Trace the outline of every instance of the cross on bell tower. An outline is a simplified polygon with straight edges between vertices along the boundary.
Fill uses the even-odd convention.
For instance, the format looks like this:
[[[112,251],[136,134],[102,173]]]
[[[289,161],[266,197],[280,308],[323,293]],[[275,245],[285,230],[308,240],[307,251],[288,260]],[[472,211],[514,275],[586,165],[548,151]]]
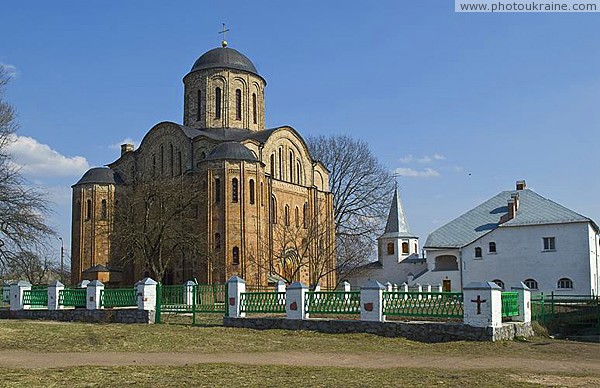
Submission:
[[[223,29],[218,33],[223,35],[223,38],[221,44],[223,48],[227,47],[227,42],[225,38],[226,38],[226,32],[229,32],[230,30],[226,28],[226,27],[225,23],[222,23]]]

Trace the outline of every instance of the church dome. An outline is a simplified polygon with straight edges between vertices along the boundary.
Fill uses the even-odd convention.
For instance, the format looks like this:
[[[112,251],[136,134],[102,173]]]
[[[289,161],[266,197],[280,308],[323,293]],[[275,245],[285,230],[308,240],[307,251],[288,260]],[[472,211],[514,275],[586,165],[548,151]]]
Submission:
[[[120,176],[110,168],[102,167],[95,167],[88,170],[78,182],[73,186],[84,184],[119,184],[123,182]]]
[[[225,68],[239,70],[259,75],[256,68],[249,58],[237,51],[237,50],[226,47],[219,47],[211,50],[205,53],[196,60],[190,72],[193,72],[199,70],[219,68]]]
[[[207,156],[206,160],[240,160],[253,162],[257,162],[258,160],[252,151],[251,151],[243,145],[237,142],[227,142],[220,144]]]

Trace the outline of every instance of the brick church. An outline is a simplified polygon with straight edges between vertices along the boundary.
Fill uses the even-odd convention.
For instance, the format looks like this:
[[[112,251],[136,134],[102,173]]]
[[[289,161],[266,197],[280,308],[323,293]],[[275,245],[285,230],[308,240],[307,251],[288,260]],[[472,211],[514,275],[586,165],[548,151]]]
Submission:
[[[328,172],[324,165],[312,158],[302,136],[289,125],[265,129],[265,80],[250,60],[223,41],[222,46],[201,54],[183,80],[184,90],[183,124],[162,121],[150,129],[136,150],[132,144],[122,144],[120,157],[105,167],[92,168],[73,186],[72,209],[72,254],[71,258],[72,284],[87,279],[98,279],[110,285],[128,285],[145,276],[155,276],[167,284],[180,284],[193,278],[204,284],[222,282],[234,274],[254,285],[265,285],[276,280],[297,281],[329,288],[335,285],[334,229],[332,195],[329,190]],[[161,188],[170,190],[167,201],[159,202]]]

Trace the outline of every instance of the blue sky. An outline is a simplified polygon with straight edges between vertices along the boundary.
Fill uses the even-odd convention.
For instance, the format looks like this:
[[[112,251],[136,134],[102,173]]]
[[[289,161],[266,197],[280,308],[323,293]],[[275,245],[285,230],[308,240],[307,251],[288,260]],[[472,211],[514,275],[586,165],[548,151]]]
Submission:
[[[5,95],[18,111],[21,127],[15,153],[27,178],[46,189],[55,205],[53,221],[70,249],[70,187],[89,166],[103,165],[118,158],[117,146],[125,139],[139,140],[158,121],[182,121],[182,79],[198,56],[219,45],[221,22],[227,23],[229,45],[250,57],[267,82],[266,97],[267,126],[291,125],[304,135],[346,134],[366,140],[373,151],[389,169],[399,171],[403,200],[411,229],[424,241],[429,232],[502,190],[512,189],[516,180],[526,178],[528,186],[543,195],[600,222],[597,138],[600,127],[600,22],[600,14],[455,14],[452,0],[386,1],[371,2],[357,1],[247,2],[58,1],[24,1],[3,3],[0,27],[0,59],[15,75]]]

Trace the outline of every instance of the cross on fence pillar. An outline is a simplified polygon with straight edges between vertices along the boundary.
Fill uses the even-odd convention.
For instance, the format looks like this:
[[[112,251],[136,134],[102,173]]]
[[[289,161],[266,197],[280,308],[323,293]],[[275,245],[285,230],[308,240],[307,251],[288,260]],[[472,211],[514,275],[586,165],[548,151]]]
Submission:
[[[465,324],[477,327],[500,327],[502,324],[501,288],[492,282],[472,282],[463,288],[463,307],[464,315],[463,319]]]
[[[64,290],[64,285],[60,281],[56,280],[48,285],[47,293],[48,301],[48,310],[55,310],[62,309],[62,307],[59,303],[59,295],[61,290]]]
[[[531,322],[531,293],[529,288],[524,283],[520,282],[520,283],[512,287],[511,286],[511,290],[518,293],[519,315],[513,318],[513,320],[523,322]]]

